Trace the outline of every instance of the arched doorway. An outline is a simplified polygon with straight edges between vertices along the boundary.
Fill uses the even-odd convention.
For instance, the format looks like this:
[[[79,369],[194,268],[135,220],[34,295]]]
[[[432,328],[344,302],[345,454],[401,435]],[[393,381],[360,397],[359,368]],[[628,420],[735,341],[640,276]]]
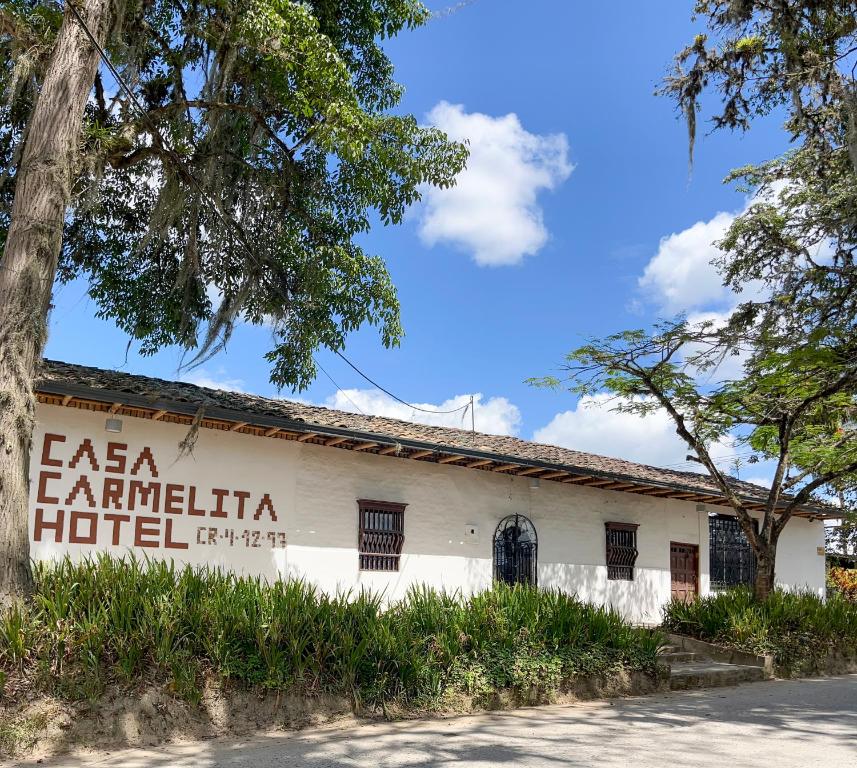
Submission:
[[[529,519],[521,515],[510,515],[499,522],[494,537],[494,579],[509,584],[537,585],[537,559],[538,541],[535,528]]]

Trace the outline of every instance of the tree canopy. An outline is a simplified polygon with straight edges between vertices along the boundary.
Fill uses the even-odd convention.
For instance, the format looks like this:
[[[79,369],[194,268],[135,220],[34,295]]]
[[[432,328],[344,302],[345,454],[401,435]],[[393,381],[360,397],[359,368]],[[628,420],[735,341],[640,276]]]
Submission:
[[[801,341],[815,341],[819,332],[851,345],[857,306],[857,284],[854,257],[857,236],[857,4],[852,0],[803,0],[785,3],[777,0],[698,0],[694,12],[707,23],[708,29],[677,55],[675,71],[667,78],[662,92],[674,99],[686,119],[692,152],[697,129],[697,116],[705,104],[717,104],[709,117],[712,130],[749,130],[757,117],[783,113],[784,128],[795,147],[782,156],[737,169],[727,179],[754,196],[746,211],[736,219],[721,245],[722,255],[718,264],[725,283],[739,293],[750,280],[762,280],[767,290],[761,296],[745,302],[733,318],[733,328],[758,324],[784,342],[794,332]],[[703,99],[713,91],[718,97]]]
[[[751,199],[745,211],[736,217],[722,242],[716,263],[725,284],[734,290],[735,307],[723,320],[690,324],[683,316],[659,322],[653,329],[627,331],[591,341],[568,354],[560,374],[535,381],[583,394],[606,390],[616,396],[615,408],[643,415],[662,408],[670,415],[677,432],[715,481],[736,513],[758,557],[757,595],[764,595],[772,586],[777,540],[796,508],[822,494],[853,501],[857,487],[857,273],[854,262],[857,228],[857,3],[843,0],[697,0],[695,13],[708,27],[677,55],[675,68],[661,90],[675,101],[687,124],[692,161],[700,111],[712,102],[711,130],[749,130],[760,116],[782,114],[793,148],[782,156],[734,170],[726,182],[738,182]],[[774,468],[760,529],[756,531],[750,511],[714,458],[713,446],[724,439],[751,452],[751,461],[770,460]],[[723,375],[727,359],[739,374]]]
[[[197,350],[203,358],[223,347],[238,320],[270,325],[273,331],[272,378],[279,385],[302,388],[315,376],[313,352],[320,346],[341,350],[347,334],[365,323],[377,324],[384,345],[396,345],[401,335],[397,297],[383,260],[367,252],[358,240],[372,222],[399,223],[407,207],[419,199],[421,184],[449,186],[464,163],[467,151],[434,128],[421,126],[413,116],[394,111],[402,95],[382,41],[428,20],[428,11],[416,0],[189,0],[112,0],[106,52],[133,94],[129,96],[105,67],[100,67],[88,103],[58,272],[60,281],[86,277],[100,317],[111,318],[149,354],[170,343]],[[0,164],[0,238],[6,238],[20,150],[63,13],[53,1],[9,0],[0,9]]]

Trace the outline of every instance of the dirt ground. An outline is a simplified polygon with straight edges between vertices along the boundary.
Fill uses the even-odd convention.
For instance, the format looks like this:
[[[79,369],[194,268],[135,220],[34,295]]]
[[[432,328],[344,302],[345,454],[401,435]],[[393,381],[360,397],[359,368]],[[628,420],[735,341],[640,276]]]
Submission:
[[[352,702],[345,698],[328,696],[308,698],[230,689],[210,680],[205,686],[200,704],[195,706],[178,698],[164,687],[147,686],[138,690],[110,688],[97,701],[70,703],[50,696],[38,696],[0,708],[0,756],[37,759],[55,755],[154,746],[176,742],[247,736],[255,733],[288,732],[334,722],[341,724],[415,718],[428,715],[460,714],[479,711],[512,709],[521,705],[546,703],[546,698],[536,693],[522,699],[504,691],[486,700],[477,701],[465,696],[445,699],[442,708],[431,712],[388,708],[380,712],[361,712],[360,717],[355,716]],[[610,677],[584,680],[550,698],[550,702],[559,703],[651,693],[662,688],[665,683],[641,674],[618,673]]]

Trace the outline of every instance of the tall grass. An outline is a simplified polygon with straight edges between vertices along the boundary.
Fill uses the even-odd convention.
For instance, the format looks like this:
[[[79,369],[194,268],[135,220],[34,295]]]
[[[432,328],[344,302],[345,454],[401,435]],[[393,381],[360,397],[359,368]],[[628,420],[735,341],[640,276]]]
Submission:
[[[31,603],[8,611],[0,623],[0,666],[5,674],[71,698],[97,696],[110,681],[129,684],[142,679],[163,680],[188,701],[198,701],[203,674],[213,674],[240,685],[312,695],[330,693],[349,695],[357,706],[390,703],[431,704],[453,689],[481,695],[500,688],[548,691],[577,676],[602,673],[614,667],[653,671],[661,638],[657,633],[627,625],[616,612],[585,604],[562,592],[502,586],[467,597],[414,587],[403,600],[385,607],[378,595],[363,591],[330,597],[303,581],[267,582],[214,570],[179,569],[168,563],[99,557],[78,563],[67,560],[36,566],[36,592]]]
[[[834,593],[824,601],[815,594],[774,590],[764,602],[756,601],[749,589],[736,589],[715,594],[687,603],[675,601],[664,608],[664,627],[671,631],[725,644],[758,654],[772,654],[781,671],[792,673],[811,670],[824,661],[831,652],[857,658],[857,605]]]

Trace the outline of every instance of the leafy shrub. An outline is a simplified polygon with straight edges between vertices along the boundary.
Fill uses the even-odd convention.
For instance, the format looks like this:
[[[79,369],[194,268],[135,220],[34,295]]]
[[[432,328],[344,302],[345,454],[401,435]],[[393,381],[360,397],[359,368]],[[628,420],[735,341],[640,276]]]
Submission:
[[[857,569],[848,569],[837,567],[831,567],[828,571],[827,578],[828,586],[831,591],[839,594],[853,602],[857,602]]]
[[[838,595],[830,595],[826,601],[811,593],[799,593],[774,590],[764,602],[757,602],[748,589],[735,589],[700,598],[688,603],[673,601],[664,608],[664,628],[670,631],[730,646],[753,653],[773,655],[779,671],[788,674],[810,672],[822,665],[832,651],[857,659],[857,605]]]
[[[366,591],[330,596],[299,580],[272,583],[209,569],[177,568],[170,563],[101,557],[76,563],[68,559],[36,566],[36,593],[26,607],[8,610],[0,622],[0,671],[69,698],[95,697],[112,681],[128,684],[143,678],[161,681],[189,702],[199,702],[203,674],[215,674],[236,684],[308,695],[332,693],[350,696],[356,706],[398,703],[427,706],[453,691],[484,695],[499,689],[512,689],[528,699],[550,693],[575,677],[602,674],[616,668],[654,672],[662,638],[658,633],[630,626],[614,611],[586,604],[563,592],[504,585],[467,597],[417,586],[403,599],[385,607],[379,596]]]

